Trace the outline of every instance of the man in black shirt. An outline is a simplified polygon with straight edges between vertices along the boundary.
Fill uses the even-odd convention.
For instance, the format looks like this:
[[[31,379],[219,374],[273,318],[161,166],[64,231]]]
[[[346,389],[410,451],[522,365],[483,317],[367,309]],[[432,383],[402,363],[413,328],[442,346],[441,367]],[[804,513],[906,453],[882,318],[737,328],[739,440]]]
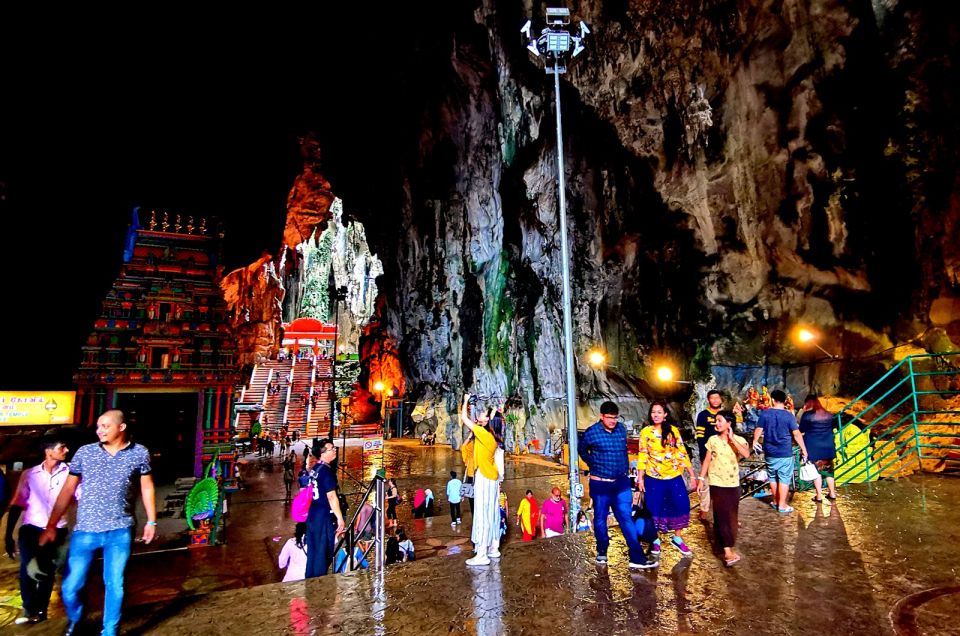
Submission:
[[[306,579],[326,575],[333,559],[336,537],[344,532],[345,524],[337,492],[338,485],[335,471],[330,465],[336,458],[336,447],[330,439],[323,439],[314,445],[313,453],[319,459],[312,471],[309,487],[313,488],[313,498],[307,518],[307,552]]]

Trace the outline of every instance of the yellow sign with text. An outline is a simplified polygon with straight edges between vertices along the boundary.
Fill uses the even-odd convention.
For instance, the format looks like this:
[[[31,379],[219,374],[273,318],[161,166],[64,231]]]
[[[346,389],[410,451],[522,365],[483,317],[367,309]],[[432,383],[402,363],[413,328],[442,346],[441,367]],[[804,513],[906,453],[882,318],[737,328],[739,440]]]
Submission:
[[[14,391],[12,392],[0,392],[0,426],[19,425],[73,424],[74,417],[75,391]]]

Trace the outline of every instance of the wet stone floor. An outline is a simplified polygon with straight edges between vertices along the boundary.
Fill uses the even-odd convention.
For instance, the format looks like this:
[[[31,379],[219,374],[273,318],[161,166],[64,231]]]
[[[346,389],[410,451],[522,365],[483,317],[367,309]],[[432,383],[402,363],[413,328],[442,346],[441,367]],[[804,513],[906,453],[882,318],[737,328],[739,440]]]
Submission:
[[[281,545],[292,532],[279,469],[252,457],[242,466],[248,487],[231,498],[228,545],[196,550],[178,549],[173,530],[156,547],[166,551],[142,552],[130,558],[122,634],[596,634],[960,634],[960,583],[957,547],[960,542],[960,478],[929,475],[841,488],[837,505],[812,503],[810,493],[798,493],[793,502],[797,512],[780,516],[761,500],[742,501],[738,547],[744,559],[733,568],[725,568],[711,545],[712,529],[693,518],[685,537],[695,556],[686,559],[665,543],[660,568],[636,573],[627,569],[625,544],[614,528],[607,568],[594,565],[595,545],[590,532],[521,544],[511,533],[501,559],[486,568],[469,568],[463,563],[470,553],[468,513],[461,528],[451,528],[443,491],[448,471],[461,469],[458,455],[443,447],[422,447],[404,441],[388,443],[384,459],[389,474],[398,475],[404,500],[399,519],[416,544],[418,561],[391,566],[381,573],[367,571],[283,585],[275,562]],[[528,487],[543,499],[553,484],[564,486],[565,468],[538,457],[508,460],[504,487],[513,508]],[[0,633],[58,635],[66,625],[58,598],[51,603],[51,620],[28,628],[11,625],[19,610],[15,564],[8,561],[0,568]],[[431,487],[439,501],[434,519],[412,520],[409,504],[417,487]],[[360,476],[359,450],[347,451],[348,470]],[[91,583],[91,610],[102,607],[102,593]],[[99,633],[94,610],[83,633]]]

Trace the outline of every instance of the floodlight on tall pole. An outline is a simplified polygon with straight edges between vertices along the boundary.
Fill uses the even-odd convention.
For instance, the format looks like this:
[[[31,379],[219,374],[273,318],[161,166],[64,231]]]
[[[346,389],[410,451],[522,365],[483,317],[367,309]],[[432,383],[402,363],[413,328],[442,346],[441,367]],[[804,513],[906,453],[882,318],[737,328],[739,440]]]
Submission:
[[[561,239],[563,318],[568,450],[568,462],[570,487],[569,528],[574,529],[583,491],[579,476],[578,432],[576,404],[575,364],[573,343],[570,256],[566,219],[566,203],[560,89],[560,74],[565,73],[567,60],[580,54],[584,49],[583,42],[590,29],[585,23],[580,23],[574,34],[570,32],[570,11],[566,8],[546,8],[546,27],[536,39],[531,34],[532,23],[529,19],[520,30],[528,40],[527,49],[538,57],[545,57],[545,73],[554,75],[559,203],[558,213]]]

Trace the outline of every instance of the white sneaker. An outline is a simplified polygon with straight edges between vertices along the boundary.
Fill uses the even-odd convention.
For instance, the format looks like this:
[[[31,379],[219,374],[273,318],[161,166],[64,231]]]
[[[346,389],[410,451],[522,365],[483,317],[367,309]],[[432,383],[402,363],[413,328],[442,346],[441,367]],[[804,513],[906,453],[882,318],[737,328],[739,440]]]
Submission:
[[[467,566],[485,566],[490,565],[491,562],[487,555],[481,555],[479,554],[465,561]]]
[[[489,551],[487,556],[490,558],[499,558],[501,557],[501,553],[498,548],[495,550],[491,552],[490,553]]]
[[[459,525],[461,524],[461,519],[459,518],[456,520],[456,524]]]
[[[452,528],[455,528],[456,526],[456,522],[451,522],[451,524],[450,524]]]

